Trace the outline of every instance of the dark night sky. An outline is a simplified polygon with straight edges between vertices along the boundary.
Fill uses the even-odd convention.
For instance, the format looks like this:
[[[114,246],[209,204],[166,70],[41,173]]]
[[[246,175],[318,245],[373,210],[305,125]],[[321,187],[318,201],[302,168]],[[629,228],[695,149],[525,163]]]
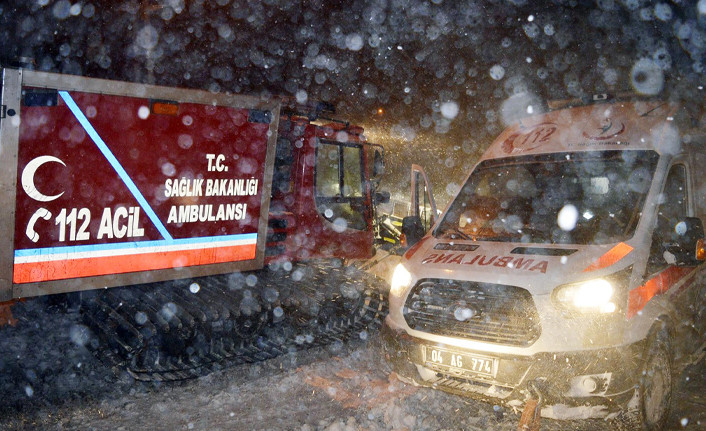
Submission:
[[[438,182],[458,182],[488,143],[504,126],[503,118],[512,110],[523,112],[529,102],[537,113],[546,99],[628,90],[650,91],[664,81],[663,97],[701,99],[706,43],[706,1],[655,2],[638,0],[562,1],[533,2],[528,0],[492,1],[407,0],[327,2],[323,1],[205,1],[181,0],[74,3],[67,0],[13,0],[0,5],[0,58],[6,65],[20,57],[33,57],[37,69],[105,78],[262,95],[287,95],[334,102],[339,116],[364,125],[372,138],[388,147],[388,164],[394,166],[387,182],[388,188],[401,189],[410,162],[423,163]],[[440,184],[435,192],[445,195],[445,184]]]

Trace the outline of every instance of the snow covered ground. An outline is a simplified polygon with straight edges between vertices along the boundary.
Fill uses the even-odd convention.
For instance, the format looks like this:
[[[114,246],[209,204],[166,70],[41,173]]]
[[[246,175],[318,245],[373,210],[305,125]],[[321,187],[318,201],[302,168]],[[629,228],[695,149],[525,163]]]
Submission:
[[[92,340],[73,315],[58,309],[45,313],[46,300],[28,302],[16,307],[15,313],[20,319],[19,326],[0,329],[0,429],[190,430],[324,430],[329,431],[392,430],[516,430],[519,414],[495,406],[429,389],[409,386],[398,381],[385,361],[376,332],[371,333],[368,339],[300,352],[260,363],[222,369],[202,378],[169,384],[146,384],[135,382],[120,373],[115,374],[92,356],[85,346]],[[706,383],[705,367],[701,365],[685,371],[672,429],[700,430],[706,428],[706,401],[703,394]],[[542,430],[582,430],[609,429],[602,421],[586,422],[558,422],[542,419]]]

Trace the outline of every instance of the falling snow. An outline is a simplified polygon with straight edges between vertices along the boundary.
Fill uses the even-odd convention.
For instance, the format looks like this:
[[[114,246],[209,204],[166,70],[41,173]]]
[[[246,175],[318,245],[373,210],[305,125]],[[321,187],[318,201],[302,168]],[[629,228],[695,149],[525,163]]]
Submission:
[[[589,100],[596,94],[628,92],[682,101],[695,112],[689,127],[703,128],[706,123],[702,102],[706,57],[706,0],[688,1],[601,0],[594,2],[554,1],[544,5],[525,0],[471,1],[350,1],[345,3],[273,1],[262,2],[169,0],[121,2],[106,8],[101,3],[63,0],[7,1],[0,5],[0,64],[44,71],[253,96],[264,102],[281,95],[304,105],[326,100],[334,105],[340,117],[363,126],[369,139],[386,147],[386,173],[380,188],[391,191],[393,203],[379,212],[405,208],[409,200],[409,164],[425,166],[441,210],[463,189],[466,177],[490,142],[507,126],[548,111],[549,100]],[[89,329],[76,319],[76,309],[59,307],[50,297],[18,304],[19,326],[0,328],[0,390],[0,428],[133,429],[150,424],[169,429],[298,429],[302,430],[427,429],[515,430],[518,412],[399,382],[383,357],[376,328],[356,334],[355,341],[226,370],[183,384],[145,386],[107,368],[89,353],[95,340]],[[544,227],[545,240],[558,244],[580,235],[609,235],[618,226],[627,195],[645,193],[651,184],[643,168],[632,168],[611,211],[572,199],[567,183],[543,173],[541,179],[558,181],[540,189],[520,172],[496,189],[493,197],[505,196],[488,226],[494,235],[516,235],[526,240]],[[683,371],[672,424],[673,429],[704,429],[704,363]],[[229,279],[231,288],[243,296],[239,312],[257,313],[259,294],[269,304],[277,303],[279,290],[258,291],[258,275],[234,273]],[[182,129],[173,137],[176,147],[197,152],[201,129],[191,115],[181,115]],[[682,148],[685,124],[660,131],[660,152],[676,155]],[[335,232],[349,231],[348,221],[329,208],[322,210]],[[150,168],[168,177],[184,174],[166,157]],[[176,304],[169,302],[156,305],[155,312],[169,323],[178,313]],[[306,279],[306,272],[287,261],[278,265],[296,282]],[[529,221],[522,207],[541,204],[553,208]],[[245,157],[233,165],[250,176],[258,167]],[[474,310],[460,306],[453,314],[459,322],[471,318]],[[66,128],[55,132],[59,139],[75,140],[79,132]],[[141,326],[148,321],[147,314],[139,309],[128,316]],[[140,106],[135,115],[142,120],[155,119],[148,106]],[[205,294],[198,283],[187,285],[193,300]],[[611,173],[583,190],[598,192]],[[571,424],[570,429],[598,429],[605,424]],[[85,112],[90,120],[102,114],[92,105]],[[278,305],[270,310],[277,319],[288,317]],[[546,429],[566,429],[565,424],[549,421]],[[469,224],[479,215],[459,212]],[[311,342],[310,335],[296,338],[300,346]],[[73,193],[96,193],[89,190],[69,190]],[[567,266],[569,259],[564,255],[558,261]],[[297,149],[311,143],[297,140]]]

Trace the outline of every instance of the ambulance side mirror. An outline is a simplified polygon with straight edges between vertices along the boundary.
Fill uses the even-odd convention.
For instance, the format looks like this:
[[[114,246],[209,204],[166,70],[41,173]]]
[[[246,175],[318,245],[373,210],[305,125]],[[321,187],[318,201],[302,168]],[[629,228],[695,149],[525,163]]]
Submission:
[[[695,266],[701,264],[706,258],[706,251],[704,248],[704,228],[701,219],[694,217],[687,217],[675,223],[672,235],[672,240],[665,246],[665,252],[673,255],[675,260],[674,264],[681,266]]]
[[[380,151],[376,149],[374,153],[373,170],[373,177],[376,178],[381,177],[385,172],[384,156]]]
[[[425,233],[421,219],[419,216],[414,215],[404,217],[402,221],[402,233],[404,237],[406,244],[402,244],[408,247],[410,247],[418,242],[425,234]]]
[[[376,192],[374,196],[374,202],[375,204],[388,203],[390,202],[390,192],[386,191],[379,191],[381,192]]]

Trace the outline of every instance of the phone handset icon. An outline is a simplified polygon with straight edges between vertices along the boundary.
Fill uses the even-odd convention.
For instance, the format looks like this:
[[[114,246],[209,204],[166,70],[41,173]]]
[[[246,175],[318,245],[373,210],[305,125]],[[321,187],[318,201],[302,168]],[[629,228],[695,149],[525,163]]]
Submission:
[[[51,217],[51,212],[44,208],[39,208],[31,217],[28,223],[26,230],[26,234],[28,238],[32,241],[36,243],[39,239],[39,234],[34,231],[34,226],[38,219],[41,218],[48,221]]]

